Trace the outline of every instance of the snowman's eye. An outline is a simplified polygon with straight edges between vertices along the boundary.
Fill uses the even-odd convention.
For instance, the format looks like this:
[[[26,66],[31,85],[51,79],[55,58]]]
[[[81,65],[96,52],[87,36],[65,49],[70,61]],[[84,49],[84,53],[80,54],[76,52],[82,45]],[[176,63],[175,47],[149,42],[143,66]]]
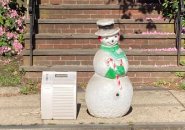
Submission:
[[[117,35],[114,37],[117,38]]]
[[[108,37],[104,38],[107,39],[108,39]]]

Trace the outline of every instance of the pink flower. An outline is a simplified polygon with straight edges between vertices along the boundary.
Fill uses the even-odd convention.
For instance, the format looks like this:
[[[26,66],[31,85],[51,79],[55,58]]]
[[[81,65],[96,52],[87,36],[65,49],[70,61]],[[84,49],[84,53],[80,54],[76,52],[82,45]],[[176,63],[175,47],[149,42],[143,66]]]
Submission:
[[[23,22],[21,19],[20,19],[16,20],[16,21],[19,27],[21,27]]]
[[[16,40],[18,38],[18,34],[14,34],[13,38],[14,37]]]
[[[1,36],[5,33],[4,29],[5,30],[1,25],[0,28],[0,36]]]
[[[12,18],[16,18],[14,17],[18,16],[17,11],[15,10],[10,10],[10,17]]]
[[[19,30],[21,34],[22,33],[24,32],[24,29],[21,29]]]
[[[10,32],[6,32],[8,33],[6,34],[8,39],[12,39],[14,36],[14,34]]]
[[[6,6],[8,3],[5,1],[0,2],[2,3],[2,6]]]
[[[2,46],[1,48],[0,46],[0,54],[2,54],[10,51],[11,49],[11,48],[6,46]]]
[[[18,42],[20,41],[16,40],[13,42],[13,47],[15,50],[15,51],[19,53],[23,48],[22,44]]]

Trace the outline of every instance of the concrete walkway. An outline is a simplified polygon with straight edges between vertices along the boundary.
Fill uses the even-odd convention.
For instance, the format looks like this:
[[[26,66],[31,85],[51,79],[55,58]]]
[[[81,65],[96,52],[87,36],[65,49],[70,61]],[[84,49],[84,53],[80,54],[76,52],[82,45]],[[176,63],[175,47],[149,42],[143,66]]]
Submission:
[[[110,128],[114,127],[123,129],[129,128],[133,130],[137,127],[137,130],[142,127],[143,128],[147,126],[153,126],[162,128],[162,127],[166,126],[165,128],[170,126],[174,128],[179,128],[180,127],[185,130],[185,91],[166,90],[150,89],[146,90],[142,89],[138,89],[134,91],[134,94],[131,111],[125,116],[121,118],[108,119],[96,118],[88,115],[84,97],[85,93],[82,91],[78,93],[78,103],[80,107],[79,113],[77,119],[78,120],[41,120],[40,115],[40,95],[20,95],[7,97],[2,95],[0,98],[0,129],[17,128],[26,129],[30,128],[41,129],[46,129],[62,126],[62,127],[66,126],[68,128],[72,129],[73,126],[76,130],[78,125],[85,128],[92,125],[94,129],[99,126],[103,127],[102,126]],[[132,129],[131,126],[136,126]]]

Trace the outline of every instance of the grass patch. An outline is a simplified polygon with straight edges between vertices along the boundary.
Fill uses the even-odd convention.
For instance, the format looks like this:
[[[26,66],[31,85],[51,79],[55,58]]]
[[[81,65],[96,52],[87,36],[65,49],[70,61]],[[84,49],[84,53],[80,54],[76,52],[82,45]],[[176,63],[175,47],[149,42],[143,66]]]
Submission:
[[[185,76],[185,72],[176,72],[175,74],[177,77],[184,78]]]
[[[0,87],[20,87],[20,94],[24,94],[26,95],[30,94],[34,94],[38,93],[38,87],[37,82],[36,82],[29,80],[25,80],[23,77],[25,73],[26,72],[22,71],[20,73],[19,69],[21,58],[19,57],[2,57],[1,55],[0,60]]]
[[[37,83],[33,81],[29,81],[29,82],[21,86],[20,90],[20,94],[28,95],[29,94],[37,94],[38,92],[38,87]]]
[[[159,80],[155,82],[152,84],[156,87],[163,87],[170,86],[170,82],[163,80]]]
[[[13,61],[9,63],[4,65],[1,64],[0,67],[0,86],[6,87],[9,86],[13,87],[16,86],[21,85],[21,82],[22,76],[18,69],[19,66],[17,62],[15,61]]]
[[[185,90],[185,82],[182,82],[179,84],[179,88]]]
[[[180,65],[185,66],[185,60],[181,60],[180,63]]]

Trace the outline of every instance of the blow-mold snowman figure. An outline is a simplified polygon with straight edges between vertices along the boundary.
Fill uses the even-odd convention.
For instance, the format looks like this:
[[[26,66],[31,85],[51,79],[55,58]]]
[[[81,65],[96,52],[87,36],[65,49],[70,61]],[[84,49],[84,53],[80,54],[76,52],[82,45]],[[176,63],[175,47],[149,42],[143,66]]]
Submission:
[[[114,118],[123,116],[129,111],[131,104],[133,93],[133,88],[131,83],[129,79],[126,75],[126,74],[128,70],[128,60],[125,54],[121,48],[119,46],[120,33],[119,35],[120,30],[118,27],[114,29],[114,20],[112,19],[104,19],[102,20],[98,20],[97,23],[99,30],[95,33],[99,38],[99,40],[101,43],[100,49],[96,52],[93,62],[95,73],[90,80],[88,84],[86,89],[86,93],[85,97],[88,110],[90,114],[96,117]]]

